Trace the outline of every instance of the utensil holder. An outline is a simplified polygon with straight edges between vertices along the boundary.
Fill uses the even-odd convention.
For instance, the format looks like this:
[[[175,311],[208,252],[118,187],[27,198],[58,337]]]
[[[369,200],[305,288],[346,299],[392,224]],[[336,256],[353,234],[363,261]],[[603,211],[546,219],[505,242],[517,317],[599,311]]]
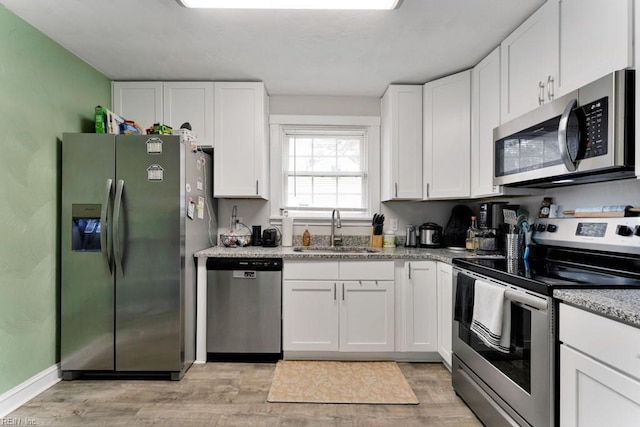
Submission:
[[[374,234],[374,229],[372,226],[371,230],[370,239],[370,247],[375,248],[382,248],[383,246],[383,235],[378,235]]]
[[[522,256],[523,238],[522,234],[518,233],[507,233],[505,236],[505,253],[507,259],[518,259]]]

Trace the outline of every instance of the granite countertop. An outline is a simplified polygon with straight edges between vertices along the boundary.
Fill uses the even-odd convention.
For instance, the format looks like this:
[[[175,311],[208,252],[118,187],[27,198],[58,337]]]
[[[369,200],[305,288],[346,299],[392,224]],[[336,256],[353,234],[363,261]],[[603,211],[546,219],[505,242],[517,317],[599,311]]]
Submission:
[[[640,328],[640,289],[560,289],[553,292],[554,297],[574,306],[585,309],[621,322]]]
[[[437,248],[410,248],[400,247],[379,249],[379,252],[348,253],[317,250],[311,250],[300,252],[292,250],[295,247],[276,247],[270,248],[255,246],[232,248],[216,246],[196,252],[193,256],[200,257],[259,258],[281,258],[290,260],[313,259],[339,259],[362,260],[397,259],[414,260],[433,260],[451,263],[453,258],[473,258],[477,256],[468,252]]]

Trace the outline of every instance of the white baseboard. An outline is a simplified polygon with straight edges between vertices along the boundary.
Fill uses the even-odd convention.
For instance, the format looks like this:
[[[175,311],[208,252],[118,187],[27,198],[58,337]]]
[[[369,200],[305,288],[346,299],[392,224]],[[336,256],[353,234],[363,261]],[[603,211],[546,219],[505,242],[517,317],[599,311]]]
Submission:
[[[56,364],[42,371],[15,387],[0,395],[0,420],[27,402],[52,386],[61,380],[60,364]]]

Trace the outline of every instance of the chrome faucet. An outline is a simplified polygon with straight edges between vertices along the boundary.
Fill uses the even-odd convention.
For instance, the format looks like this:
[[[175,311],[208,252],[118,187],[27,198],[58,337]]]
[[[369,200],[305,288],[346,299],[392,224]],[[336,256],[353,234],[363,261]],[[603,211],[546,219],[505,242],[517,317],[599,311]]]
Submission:
[[[337,238],[335,235],[335,228],[341,228],[341,224],[340,213],[338,209],[335,209],[332,211],[331,222],[330,247],[333,247],[342,245],[342,237],[338,236]]]
[[[232,212],[230,222],[230,230],[236,230],[237,228],[237,207],[235,204],[232,209]]]

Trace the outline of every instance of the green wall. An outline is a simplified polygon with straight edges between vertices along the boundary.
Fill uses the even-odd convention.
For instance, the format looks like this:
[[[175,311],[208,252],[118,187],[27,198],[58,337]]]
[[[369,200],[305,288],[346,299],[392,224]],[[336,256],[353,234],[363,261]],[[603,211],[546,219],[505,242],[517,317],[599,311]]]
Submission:
[[[110,80],[0,5],[0,395],[59,361],[59,252],[57,244],[59,235],[58,217],[60,194],[60,142],[63,132],[93,131],[93,108],[97,105],[110,106]]]

